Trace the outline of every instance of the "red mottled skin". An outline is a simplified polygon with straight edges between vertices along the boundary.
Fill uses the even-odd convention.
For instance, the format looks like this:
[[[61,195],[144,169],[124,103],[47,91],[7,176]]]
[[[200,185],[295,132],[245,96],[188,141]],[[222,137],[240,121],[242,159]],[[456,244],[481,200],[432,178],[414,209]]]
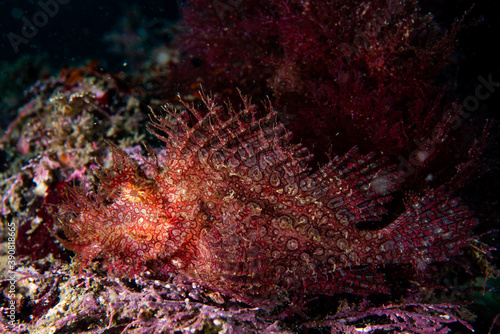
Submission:
[[[188,110],[178,113],[168,108],[168,118],[155,116],[150,128],[160,138],[166,142],[165,165],[160,166],[155,157],[148,163],[153,175],[148,178],[122,150],[113,146],[114,167],[100,173],[101,184],[95,193],[88,195],[76,189],[65,211],[74,213],[71,219],[62,219],[66,236],[65,245],[76,252],[82,261],[87,262],[99,256],[115,267],[134,272],[160,267],[164,274],[181,274],[227,296],[256,305],[280,303],[288,292],[332,294],[343,291],[358,294],[389,291],[382,273],[376,271],[379,266],[409,264],[418,269],[425,269],[428,263],[445,260],[460,253],[460,249],[470,241],[470,232],[476,222],[462,205],[442,188],[428,191],[425,196],[407,201],[406,211],[388,225],[375,230],[359,229],[357,223],[380,220],[385,213],[388,195],[397,184],[397,174],[375,165],[373,156],[360,156],[354,148],[346,156],[332,158],[330,162],[313,172],[308,165],[311,156],[305,147],[290,144],[291,135],[276,120],[276,113],[269,106],[265,117],[258,117],[257,107],[245,100],[240,111],[216,105],[211,98],[204,96],[206,115],[186,104]]]

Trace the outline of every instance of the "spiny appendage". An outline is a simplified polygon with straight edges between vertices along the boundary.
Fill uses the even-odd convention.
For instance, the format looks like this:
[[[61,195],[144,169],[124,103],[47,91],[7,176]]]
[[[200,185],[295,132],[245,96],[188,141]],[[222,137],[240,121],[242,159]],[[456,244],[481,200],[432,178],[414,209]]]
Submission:
[[[111,157],[111,166],[107,169],[102,166],[95,170],[95,174],[100,182],[98,189],[100,196],[112,196],[114,192],[121,190],[121,186],[126,184],[130,185],[134,185],[139,188],[153,182],[153,179],[157,179],[160,172],[160,168],[157,162],[156,154],[148,148],[148,152],[151,158],[142,160],[144,161],[152,175],[150,180],[145,176],[144,172],[132,158],[123,150],[110,142],[107,142]]]
[[[269,126],[275,122],[277,114],[270,105],[266,109],[266,114],[262,117],[257,117],[257,106],[251,104],[247,98],[242,97],[243,107],[237,111],[230,105],[225,108],[216,104],[213,98],[200,92],[207,113],[203,116],[194,106],[184,103],[186,110],[177,112],[167,105],[163,107],[167,114],[166,118],[153,113],[151,122],[148,127],[150,131],[160,139],[167,143],[168,160],[169,168],[173,170],[184,169],[199,162],[197,155],[215,160],[222,159],[221,155],[233,155],[240,151],[242,160],[248,159],[253,153],[246,150],[246,146],[253,142],[264,146],[257,148],[264,151],[267,147],[267,138],[272,137],[276,140],[281,139],[287,143],[291,135],[285,131],[283,125]],[[195,118],[194,125],[190,119],[191,114]],[[281,132],[281,136],[276,135]]]
[[[88,197],[84,189],[75,187],[66,189],[66,198],[65,203],[59,206],[59,210],[57,216],[60,226],[64,235],[64,239],[56,232],[53,233],[58,236],[58,240],[67,248],[74,251],[77,254],[83,265],[87,264],[100,253],[101,250],[94,246],[93,241],[96,236],[94,224],[85,224],[79,218],[81,212],[90,212],[96,214],[102,209],[99,203],[95,202]]]

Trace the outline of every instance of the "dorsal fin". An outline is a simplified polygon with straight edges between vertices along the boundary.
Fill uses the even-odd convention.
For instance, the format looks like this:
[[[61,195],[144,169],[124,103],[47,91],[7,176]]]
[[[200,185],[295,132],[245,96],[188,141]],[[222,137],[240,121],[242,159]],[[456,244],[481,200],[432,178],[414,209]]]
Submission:
[[[233,155],[239,150],[245,159],[251,159],[254,155],[260,153],[249,149],[249,145],[257,141],[264,146],[258,149],[267,149],[265,137],[272,137],[272,140],[280,140],[288,143],[292,135],[286,131],[281,123],[271,126],[266,126],[276,121],[277,112],[268,104],[266,108],[266,114],[262,117],[257,117],[256,112],[257,107],[246,98],[241,95],[243,106],[237,111],[228,103],[226,108],[215,103],[214,98],[200,91],[204,107],[208,110],[204,116],[192,105],[182,102],[186,109],[178,113],[170,106],[162,106],[167,114],[167,118],[152,112],[151,122],[148,126],[148,130],[161,140],[167,143],[167,147],[169,168],[180,171],[183,166],[188,167],[194,163],[208,159],[216,152]],[[189,114],[195,116],[194,124],[190,125]]]

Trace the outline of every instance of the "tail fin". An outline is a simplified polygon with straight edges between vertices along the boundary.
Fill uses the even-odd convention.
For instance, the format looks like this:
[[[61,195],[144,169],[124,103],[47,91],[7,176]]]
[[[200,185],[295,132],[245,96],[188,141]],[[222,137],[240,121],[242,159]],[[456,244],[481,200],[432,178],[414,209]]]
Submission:
[[[424,196],[413,200],[407,207],[407,211],[385,228],[383,233],[391,237],[379,247],[382,252],[394,252],[400,261],[413,263],[417,269],[424,269],[429,263],[448,260],[450,257],[461,254],[461,249],[471,241],[472,230],[478,223],[468,208],[461,204],[459,199],[451,197],[451,192],[445,190],[444,186],[430,191]]]

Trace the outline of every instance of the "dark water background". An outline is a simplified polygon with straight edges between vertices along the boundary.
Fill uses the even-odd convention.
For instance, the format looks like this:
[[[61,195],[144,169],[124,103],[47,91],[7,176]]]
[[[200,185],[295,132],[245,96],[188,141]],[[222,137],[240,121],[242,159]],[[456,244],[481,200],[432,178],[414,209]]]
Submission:
[[[131,0],[115,1],[98,1],[94,0],[86,1],[72,0],[63,5],[59,4],[59,10],[54,16],[49,18],[47,24],[39,29],[38,33],[26,44],[20,44],[19,52],[15,53],[7,36],[11,32],[21,35],[21,30],[24,24],[21,19],[23,16],[33,22],[33,16],[42,9],[38,2],[49,3],[49,1],[30,0],[26,1],[4,0],[0,2],[0,60],[14,61],[23,55],[29,54],[33,55],[45,53],[50,55],[49,59],[52,65],[57,68],[63,65],[72,65],[81,63],[91,59],[97,59],[111,72],[120,71],[120,65],[124,60],[109,51],[108,45],[103,39],[104,35],[112,31],[122,17],[131,11],[140,11],[142,19],[145,23],[150,22],[156,18],[176,21],[180,16],[176,0],[156,1],[135,1]]]

